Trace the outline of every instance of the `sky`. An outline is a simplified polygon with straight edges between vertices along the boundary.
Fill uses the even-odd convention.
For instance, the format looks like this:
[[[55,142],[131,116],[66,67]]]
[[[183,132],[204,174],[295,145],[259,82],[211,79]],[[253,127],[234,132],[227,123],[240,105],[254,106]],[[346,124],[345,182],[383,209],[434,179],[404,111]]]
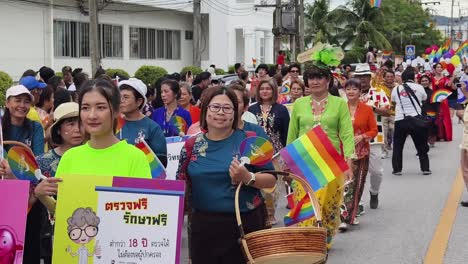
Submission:
[[[422,0],[421,3],[428,2],[436,2],[434,1],[440,2],[440,4],[434,5],[424,5],[424,7],[430,8],[434,10],[435,14],[438,15],[450,17],[451,13],[451,4],[452,0]],[[462,16],[468,16],[468,0],[455,0],[454,13],[454,17],[458,17],[460,7],[460,12]],[[339,5],[343,5],[346,4],[347,0],[331,0],[330,5],[332,9]],[[315,0],[304,0],[308,3],[313,3]],[[390,0],[381,0],[384,1],[392,1]]]

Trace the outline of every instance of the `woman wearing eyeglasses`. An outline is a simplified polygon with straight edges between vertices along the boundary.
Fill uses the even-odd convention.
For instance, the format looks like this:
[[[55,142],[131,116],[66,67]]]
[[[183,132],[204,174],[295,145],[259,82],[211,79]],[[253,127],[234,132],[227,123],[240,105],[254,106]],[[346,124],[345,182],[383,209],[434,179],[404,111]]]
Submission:
[[[245,185],[240,190],[240,209],[244,225],[244,230],[248,233],[265,228],[266,218],[265,205],[259,189],[273,187],[276,181],[275,175],[265,173],[259,171],[274,169],[271,163],[261,167],[248,165],[241,165],[237,154],[241,143],[247,136],[246,132],[237,128],[239,119],[238,100],[235,93],[230,88],[221,87],[208,90],[201,104],[201,127],[207,133],[201,133],[187,140],[181,151],[177,179],[185,180],[187,185],[186,194],[191,213],[190,222],[189,241],[192,264],[207,263],[245,263],[238,241],[240,235],[235,218],[234,197],[237,184],[241,182]]]

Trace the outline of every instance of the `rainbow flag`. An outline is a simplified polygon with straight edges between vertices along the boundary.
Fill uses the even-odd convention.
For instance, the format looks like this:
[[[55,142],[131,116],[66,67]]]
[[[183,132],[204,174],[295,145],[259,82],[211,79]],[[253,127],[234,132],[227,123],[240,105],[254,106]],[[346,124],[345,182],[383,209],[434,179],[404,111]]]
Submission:
[[[447,40],[444,45],[440,47],[438,51],[436,52],[435,57],[438,58],[442,57],[444,54],[445,53],[450,50],[451,39],[447,39]]]
[[[427,111],[426,114],[428,117],[435,118],[437,116],[437,112],[433,111]]]
[[[164,167],[158,158],[151,149],[143,138],[140,138],[140,141],[135,146],[144,152],[150,166],[152,177],[154,179],[165,179],[166,177],[166,172]]]
[[[382,54],[382,58],[385,60],[391,59],[393,54],[393,51],[389,50],[391,51],[384,50]]]
[[[465,52],[468,52],[468,40],[465,40],[458,48],[455,53],[455,54],[460,56],[461,58],[462,56]]]
[[[371,7],[380,8],[382,0],[370,0],[370,5]]]
[[[284,148],[279,152],[286,165],[290,168],[291,172],[305,179],[311,186],[315,192],[336,178],[342,176],[345,171],[350,169],[344,159],[336,150],[326,134],[320,126],[316,126]]]
[[[119,138],[121,141],[122,137],[122,129],[124,126],[126,121],[122,115],[119,115],[116,129],[115,134],[115,135],[119,135]]]
[[[311,199],[309,193],[306,193],[304,197],[298,202],[296,206],[290,207],[292,208],[284,217],[284,222],[285,226],[289,226],[300,222],[311,218],[315,215],[314,209],[312,205]],[[288,200],[288,201],[293,199],[291,197],[295,194],[293,193],[292,193],[287,196]]]

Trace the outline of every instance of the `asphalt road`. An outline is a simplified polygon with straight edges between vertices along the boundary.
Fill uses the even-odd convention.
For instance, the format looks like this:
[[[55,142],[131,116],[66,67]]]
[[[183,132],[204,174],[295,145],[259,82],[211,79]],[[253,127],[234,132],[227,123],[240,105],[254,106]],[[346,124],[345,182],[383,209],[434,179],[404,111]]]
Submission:
[[[365,209],[366,213],[359,218],[360,225],[354,226],[344,233],[337,234],[333,247],[329,253],[328,264],[352,264],[373,263],[384,264],[389,263],[410,264],[423,263],[429,245],[433,238],[434,232],[440,220],[441,213],[444,208],[459,168],[460,153],[459,148],[463,126],[454,122],[454,138],[452,142],[437,142],[436,147],[431,149],[429,154],[431,165],[432,175],[424,176],[420,171],[416,151],[411,139],[407,138],[404,153],[403,176],[395,176],[391,174],[391,157],[384,160],[384,178],[379,196],[380,204],[378,209],[374,210],[369,208],[368,182],[364,193]],[[447,248],[443,264],[468,264],[468,209],[459,207]],[[277,220],[282,219],[287,212],[285,199],[281,199],[276,214]],[[183,233],[182,263],[188,263],[186,229]],[[464,189],[462,199],[468,199],[468,195]]]

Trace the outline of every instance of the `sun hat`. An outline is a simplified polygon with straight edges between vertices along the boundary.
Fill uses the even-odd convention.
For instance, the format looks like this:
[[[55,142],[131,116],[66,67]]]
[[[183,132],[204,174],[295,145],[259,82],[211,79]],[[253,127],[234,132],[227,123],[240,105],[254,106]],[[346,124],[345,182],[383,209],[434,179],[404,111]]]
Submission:
[[[359,65],[358,63],[354,72],[355,77],[356,76],[363,75],[372,75],[372,73],[369,64],[365,63],[360,63]]]
[[[26,87],[22,85],[15,85],[17,86],[13,86],[6,90],[6,99],[7,101],[9,97],[16,96],[23,94],[26,94],[30,96],[31,102],[34,101],[34,97]]]
[[[127,80],[120,81],[118,85],[119,88],[119,90],[122,85],[127,85],[131,87],[137,91],[143,98],[144,100],[144,104],[142,105],[146,105],[147,101],[146,95],[147,91],[147,86],[140,80],[136,78],[130,78]]]
[[[79,115],[79,107],[78,103],[74,102],[66,102],[68,103],[63,103],[58,106],[54,111],[54,123],[50,126],[50,131],[53,131],[54,126],[55,126],[61,121],[67,118],[74,117],[78,117]]]

